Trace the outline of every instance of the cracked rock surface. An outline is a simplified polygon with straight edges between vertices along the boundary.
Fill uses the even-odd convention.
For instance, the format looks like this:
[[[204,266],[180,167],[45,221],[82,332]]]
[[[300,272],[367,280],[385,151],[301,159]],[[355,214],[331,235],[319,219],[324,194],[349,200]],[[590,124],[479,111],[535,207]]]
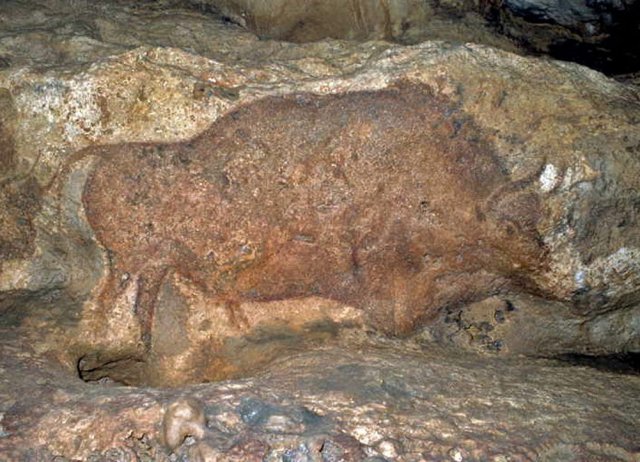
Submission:
[[[356,42],[329,40],[303,44],[263,40],[210,14],[152,3],[101,2],[89,16],[82,2],[3,2],[0,17],[0,460],[281,460],[285,461],[394,460],[637,460],[640,378],[633,367],[604,371],[584,366],[594,357],[638,358],[640,347],[640,91],[579,65],[523,57],[482,45],[429,42],[406,47],[383,41]]]

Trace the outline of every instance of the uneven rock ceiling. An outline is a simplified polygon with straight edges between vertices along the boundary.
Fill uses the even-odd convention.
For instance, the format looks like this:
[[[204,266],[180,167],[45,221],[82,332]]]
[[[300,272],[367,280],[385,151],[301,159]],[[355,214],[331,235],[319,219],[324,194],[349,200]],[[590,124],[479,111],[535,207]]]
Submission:
[[[7,0],[0,2],[0,461],[186,462],[241,461],[321,462],[358,461],[640,461],[640,2],[636,0],[147,0]]]

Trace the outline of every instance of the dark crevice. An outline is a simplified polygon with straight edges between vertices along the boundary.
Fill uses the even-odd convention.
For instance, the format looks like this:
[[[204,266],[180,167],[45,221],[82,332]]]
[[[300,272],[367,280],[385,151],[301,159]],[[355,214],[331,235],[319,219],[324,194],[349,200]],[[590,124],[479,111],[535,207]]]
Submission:
[[[139,371],[144,364],[144,362],[138,358],[132,357],[127,357],[105,360],[99,363],[96,360],[95,355],[85,355],[79,358],[76,364],[76,368],[77,376],[85,382],[90,383],[127,385],[136,385],[138,380],[134,379],[141,373]]]
[[[542,5],[542,9],[534,2],[517,1],[496,3],[488,1],[484,8],[484,16],[497,35],[503,35],[513,40],[524,52],[537,56],[548,56],[552,58],[581,64],[611,76],[632,74],[640,72],[640,2],[617,3],[613,2],[601,2],[597,4],[586,0],[579,10],[571,11],[558,7],[553,11],[544,10],[549,5]]]
[[[560,355],[554,358],[569,366],[580,366],[593,368],[602,371],[630,375],[640,375],[640,353],[622,353],[608,355],[596,356],[580,354],[568,354]]]

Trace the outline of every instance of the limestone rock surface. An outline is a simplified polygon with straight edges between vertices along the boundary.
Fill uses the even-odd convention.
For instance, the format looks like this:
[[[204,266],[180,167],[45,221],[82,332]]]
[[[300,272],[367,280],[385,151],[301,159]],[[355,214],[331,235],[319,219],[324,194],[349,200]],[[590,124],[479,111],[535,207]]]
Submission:
[[[418,345],[368,337],[348,340],[347,344],[297,354],[277,362],[267,372],[248,379],[170,389],[120,387],[107,383],[84,383],[57,369],[12,337],[11,331],[0,336],[0,367],[11,372],[0,379],[0,453],[6,460],[168,461],[178,460],[215,461],[307,461],[311,462],[446,461],[638,461],[637,424],[640,377],[547,361],[483,358],[440,349],[422,349]]]
[[[621,355],[640,354],[640,91],[575,64],[528,58],[480,45],[433,41],[405,47],[382,41],[354,42],[331,40],[302,44],[262,40],[236,26],[193,11],[101,2],[90,15],[66,1],[43,5],[8,1],[0,16],[5,33],[0,39],[0,306],[2,333],[0,455],[13,459],[158,460],[185,456],[198,460],[375,460],[559,460],[634,460],[637,456],[637,376],[560,368],[556,362],[517,359],[513,356]],[[455,357],[449,348],[484,354]]]
[[[203,365],[200,351],[226,351],[229,337],[238,338],[272,322],[288,331],[293,324],[315,332],[314,326],[366,326],[392,334],[409,334],[432,322],[443,309],[500,294],[525,294],[557,302],[559,317],[616,325],[617,336],[600,335],[577,343],[572,350],[610,353],[638,350],[639,252],[638,208],[640,184],[638,91],[578,66],[527,59],[480,46],[427,43],[411,47],[333,42],[301,45],[261,42],[222,23],[206,26],[235,47],[234,54],[210,59],[175,48],[138,48],[100,60],[105,50],[95,45],[95,64],[74,63],[63,70],[15,66],[2,71],[4,152],[9,168],[3,182],[3,257],[0,281],[3,311],[39,334],[35,341],[83,371],[100,371],[104,364],[127,364],[122,380],[135,383],[150,370],[177,370],[172,378],[162,373],[152,381],[189,381],[244,373],[242,368],[215,354]],[[274,302],[291,300],[287,308],[273,309]]]
[[[590,1],[586,0],[446,0],[438,1],[392,0],[308,1],[294,0],[191,0],[192,5],[215,12],[226,19],[252,31],[260,37],[305,42],[329,38],[350,39],[384,39],[406,44],[413,44],[428,40],[440,39],[480,43],[526,54],[545,55],[586,65],[622,79],[636,79],[639,71],[640,48],[637,42],[640,24],[640,2],[633,0]]]
[[[251,0],[218,0],[210,2],[204,2],[217,10],[226,17],[248,28],[260,36],[292,41],[305,42],[328,38],[358,39],[391,38],[401,39],[412,27],[423,24],[428,17],[433,14],[433,8],[429,2],[413,0],[386,1],[370,0],[345,2],[338,0],[302,2],[298,1],[280,0],[266,2]]]

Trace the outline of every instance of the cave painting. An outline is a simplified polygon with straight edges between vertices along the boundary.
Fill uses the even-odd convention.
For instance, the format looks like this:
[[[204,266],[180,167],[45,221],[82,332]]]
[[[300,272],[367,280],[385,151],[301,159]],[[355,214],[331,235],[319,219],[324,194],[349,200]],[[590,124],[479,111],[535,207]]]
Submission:
[[[232,315],[239,302],[248,300],[271,301],[313,296],[344,302],[363,310],[370,324],[385,332],[408,333],[442,306],[511,288],[536,292],[535,275],[543,271],[546,253],[535,228],[540,206],[536,195],[526,182],[514,182],[477,127],[454,103],[434,94],[425,87],[404,83],[378,91],[324,96],[309,94],[266,98],[238,108],[216,121],[206,132],[192,140],[175,144],[126,144],[87,150],[100,157],[85,187],[83,199],[88,220],[110,258],[110,277],[99,300],[106,305],[136,283],[136,309],[148,342],[160,286],[171,275],[186,279],[209,297],[226,303]]]

